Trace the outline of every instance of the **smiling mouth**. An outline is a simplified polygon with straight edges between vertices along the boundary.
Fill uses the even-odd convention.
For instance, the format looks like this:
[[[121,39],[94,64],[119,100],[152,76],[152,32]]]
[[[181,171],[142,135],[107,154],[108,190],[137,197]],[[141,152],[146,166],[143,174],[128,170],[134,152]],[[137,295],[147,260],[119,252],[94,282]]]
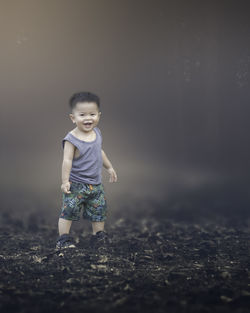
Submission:
[[[93,124],[91,123],[84,123],[84,126],[89,127]]]

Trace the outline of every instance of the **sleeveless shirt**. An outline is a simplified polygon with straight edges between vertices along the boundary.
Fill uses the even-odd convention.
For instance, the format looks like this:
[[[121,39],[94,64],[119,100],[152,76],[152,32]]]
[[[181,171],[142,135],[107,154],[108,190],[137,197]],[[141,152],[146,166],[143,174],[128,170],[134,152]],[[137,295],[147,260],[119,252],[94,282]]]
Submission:
[[[102,169],[103,163],[101,149],[102,151],[102,137],[100,129],[97,127],[95,127],[94,130],[96,134],[96,139],[90,142],[84,141],[77,138],[69,132],[62,140],[62,147],[64,148],[65,139],[70,142],[80,151],[80,155],[77,158],[73,158],[72,162],[72,166],[70,174],[69,180],[73,182],[78,182],[90,184],[100,184],[102,180]]]

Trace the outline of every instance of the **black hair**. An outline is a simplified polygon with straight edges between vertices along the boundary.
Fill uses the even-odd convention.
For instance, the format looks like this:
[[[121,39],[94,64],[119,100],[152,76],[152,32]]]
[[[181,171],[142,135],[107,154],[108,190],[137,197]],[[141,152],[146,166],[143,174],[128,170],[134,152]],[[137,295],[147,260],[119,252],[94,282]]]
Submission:
[[[98,96],[97,95],[90,92],[81,92],[73,94],[69,101],[69,104],[72,111],[75,107],[76,107],[77,103],[82,102],[94,102],[97,104],[98,108],[99,111],[100,109],[100,100]]]

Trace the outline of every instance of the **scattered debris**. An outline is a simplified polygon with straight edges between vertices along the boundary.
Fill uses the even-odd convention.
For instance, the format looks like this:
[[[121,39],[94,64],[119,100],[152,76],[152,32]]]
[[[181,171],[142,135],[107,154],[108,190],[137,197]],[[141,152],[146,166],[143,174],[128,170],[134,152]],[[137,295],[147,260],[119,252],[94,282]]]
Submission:
[[[99,311],[112,313],[118,310],[122,312],[186,312],[187,306],[190,312],[248,312],[250,304],[250,243],[250,228],[232,225],[224,220],[220,223],[218,219],[197,223],[164,219],[159,220],[145,217],[141,220],[132,221],[121,218],[108,229],[110,240],[109,247],[101,252],[90,247],[91,234],[72,231],[72,235],[76,240],[76,248],[56,251],[55,246],[57,231],[56,227],[34,225],[31,237],[28,230],[15,229],[15,223],[5,223],[1,234],[0,269],[1,280],[0,287],[0,312],[21,312],[25,313],[50,311],[57,312],[95,312]]]

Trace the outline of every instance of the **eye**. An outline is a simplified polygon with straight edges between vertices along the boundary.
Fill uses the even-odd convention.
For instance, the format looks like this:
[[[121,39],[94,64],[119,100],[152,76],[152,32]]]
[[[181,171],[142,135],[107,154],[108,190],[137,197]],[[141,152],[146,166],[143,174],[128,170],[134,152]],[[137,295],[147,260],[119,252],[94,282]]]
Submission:
[[[90,114],[93,115],[97,115],[95,114]]]

